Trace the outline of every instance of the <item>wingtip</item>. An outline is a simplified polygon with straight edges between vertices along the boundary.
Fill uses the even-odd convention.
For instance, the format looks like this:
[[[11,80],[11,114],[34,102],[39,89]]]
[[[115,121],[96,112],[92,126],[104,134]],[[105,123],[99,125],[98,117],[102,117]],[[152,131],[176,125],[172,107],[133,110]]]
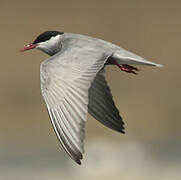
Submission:
[[[80,159],[78,159],[74,161],[79,165],[81,165],[81,163]]]
[[[81,152],[78,157],[74,157],[73,160],[79,165],[81,165],[82,162],[81,161],[83,158],[83,156]]]
[[[119,131],[123,134],[125,134],[125,131],[123,130]]]

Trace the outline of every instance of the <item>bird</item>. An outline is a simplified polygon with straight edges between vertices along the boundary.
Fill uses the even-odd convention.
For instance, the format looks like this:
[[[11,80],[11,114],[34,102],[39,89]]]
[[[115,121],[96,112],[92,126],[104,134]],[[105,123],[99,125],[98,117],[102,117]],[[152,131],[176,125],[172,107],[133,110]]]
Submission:
[[[105,78],[106,65],[114,65],[119,67],[121,71],[133,74],[137,74],[139,69],[133,65],[145,65],[158,67],[162,67],[163,65],[149,61],[110,42],[90,36],[52,30],[50,31],[46,31],[37,36],[33,42],[25,46],[21,51],[26,51],[32,49],[38,49],[51,56],[40,64],[40,83],[41,93],[44,99],[52,126],[59,141],[63,148],[73,161],[80,165],[83,158],[85,133],[85,125],[88,113],[105,126],[111,129],[124,134],[124,122],[115,104],[109,87]]]

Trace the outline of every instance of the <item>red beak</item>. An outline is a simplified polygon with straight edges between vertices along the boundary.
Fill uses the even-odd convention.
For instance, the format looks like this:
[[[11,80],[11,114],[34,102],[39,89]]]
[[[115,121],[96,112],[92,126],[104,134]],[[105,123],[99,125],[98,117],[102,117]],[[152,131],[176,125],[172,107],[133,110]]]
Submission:
[[[27,50],[34,49],[36,46],[36,44],[31,44],[33,43],[26,45],[23,49],[19,50],[22,52]]]

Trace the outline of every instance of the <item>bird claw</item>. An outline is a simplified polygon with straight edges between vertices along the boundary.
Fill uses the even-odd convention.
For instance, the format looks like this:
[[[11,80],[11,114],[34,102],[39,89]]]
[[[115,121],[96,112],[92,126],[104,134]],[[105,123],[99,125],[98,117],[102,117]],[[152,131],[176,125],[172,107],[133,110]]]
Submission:
[[[122,65],[119,65],[119,68],[123,71],[124,71],[128,73],[136,74],[138,73],[134,71],[139,71],[137,67],[136,69],[136,67],[125,64]]]
[[[119,64],[115,61],[114,60],[114,64],[118,66],[121,70],[128,73],[136,74],[138,73],[134,71],[139,71],[139,69],[133,66],[125,64],[119,65],[121,64]]]

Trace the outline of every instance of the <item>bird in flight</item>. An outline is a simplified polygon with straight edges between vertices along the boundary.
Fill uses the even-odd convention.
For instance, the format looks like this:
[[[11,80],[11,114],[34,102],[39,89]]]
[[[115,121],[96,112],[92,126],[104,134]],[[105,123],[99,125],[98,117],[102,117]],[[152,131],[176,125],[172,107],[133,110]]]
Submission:
[[[105,71],[106,65],[116,65],[123,71],[128,73],[137,74],[138,69],[132,65],[147,65],[151,66],[162,67],[162,65],[151,62],[112,43],[99,39],[83,35],[54,31],[46,31],[38,36],[32,43],[25,46],[21,51],[26,51],[32,49],[38,49],[51,56],[41,63],[40,70],[41,92],[46,104],[50,119],[55,132],[63,148],[67,153],[76,163],[81,164],[81,160],[83,159],[85,130],[85,124],[88,112],[97,120],[104,125],[118,132],[124,133],[124,123],[114,102],[105,78]]]

